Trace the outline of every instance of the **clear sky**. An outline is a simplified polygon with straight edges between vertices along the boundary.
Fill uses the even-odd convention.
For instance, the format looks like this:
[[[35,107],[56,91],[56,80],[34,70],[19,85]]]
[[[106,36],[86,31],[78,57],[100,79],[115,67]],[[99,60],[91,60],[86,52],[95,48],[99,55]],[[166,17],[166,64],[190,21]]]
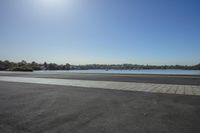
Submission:
[[[68,62],[72,64],[90,64],[94,63],[113,64],[129,63],[138,64],[153,64],[158,65],[163,64],[172,64],[191,65],[200,63],[200,0],[0,0],[0,60],[22,61],[21,60],[42,62],[46,61],[61,64]]]

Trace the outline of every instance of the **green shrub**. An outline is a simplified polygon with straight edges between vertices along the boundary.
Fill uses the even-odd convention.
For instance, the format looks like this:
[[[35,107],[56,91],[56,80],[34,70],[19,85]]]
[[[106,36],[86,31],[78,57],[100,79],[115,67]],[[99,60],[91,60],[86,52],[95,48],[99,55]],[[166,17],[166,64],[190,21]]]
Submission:
[[[10,70],[13,71],[18,71],[29,72],[33,72],[33,69],[31,67],[27,67],[23,66],[25,67],[15,67]]]

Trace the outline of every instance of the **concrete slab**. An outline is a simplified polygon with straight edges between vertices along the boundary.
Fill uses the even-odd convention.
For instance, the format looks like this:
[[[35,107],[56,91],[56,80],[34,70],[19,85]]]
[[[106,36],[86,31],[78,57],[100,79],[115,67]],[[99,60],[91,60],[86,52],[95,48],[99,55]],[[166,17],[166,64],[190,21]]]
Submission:
[[[82,80],[78,80],[64,79],[36,78],[15,77],[5,76],[0,76],[0,81],[17,82],[27,83],[44,84],[54,85],[71,86],[81,87],[92,88],[112,89],[118,90],[131,91],[140,91],[144,92],[161,93],[177,94],[186,95],[199,95],[200,97],[200,86],[182,85],[178,85],[162,84],[142,83],[128,82],[124,82],[106,81],[102,81]]]
[[[180,94],[184,95],[184,87],[182,85],[178,85],[177,88],[176,94]]]
[[[191,86],[188,86],[184,85],[185,93],[187,95],[193,95],[193,90]]]

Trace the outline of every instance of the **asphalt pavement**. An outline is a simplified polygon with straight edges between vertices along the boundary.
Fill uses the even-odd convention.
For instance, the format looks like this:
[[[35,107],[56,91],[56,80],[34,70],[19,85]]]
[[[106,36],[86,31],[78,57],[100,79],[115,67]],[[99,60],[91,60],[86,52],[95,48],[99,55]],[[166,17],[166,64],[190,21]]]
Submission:
[[[158,94],[146,92],[139,92],[121,91],[93,88],[73,87],[67,86],[47,85],[23,83],[0,82],[0,132],[3,133],[199,133],[200,131],[200,97],[198,96],[175,95],[169,94]]]
[[[7,76],[24,77],[43,78],[48,78],[67,79],[85,80],[104,81],[108,81],[127,82],[146,83],[165,84],[185,85],[199,85],[200,87],[200,75],[161,75],[157,74],[153,75],[141,74],[112,74],[92,73],[78,73],[68,72],[64,73],[48,72],[0,72],[0,76]]]

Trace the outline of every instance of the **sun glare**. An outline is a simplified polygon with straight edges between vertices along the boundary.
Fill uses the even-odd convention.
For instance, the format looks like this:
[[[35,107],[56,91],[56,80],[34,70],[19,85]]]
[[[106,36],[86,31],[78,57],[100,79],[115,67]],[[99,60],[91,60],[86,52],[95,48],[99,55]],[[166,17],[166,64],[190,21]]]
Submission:
[[[59,8],[66,5],[68,0],[38,0],[38,1],[41,5],[42,6],[48,8]]]
[[[40,13],[50,14],[54,13],[52,14],[65,12],[65,11],[70,9],[72,5],[71,4],[73,0],[36,0],[34,1],[35,3],[36,8],[39,12],[40,10]]]

